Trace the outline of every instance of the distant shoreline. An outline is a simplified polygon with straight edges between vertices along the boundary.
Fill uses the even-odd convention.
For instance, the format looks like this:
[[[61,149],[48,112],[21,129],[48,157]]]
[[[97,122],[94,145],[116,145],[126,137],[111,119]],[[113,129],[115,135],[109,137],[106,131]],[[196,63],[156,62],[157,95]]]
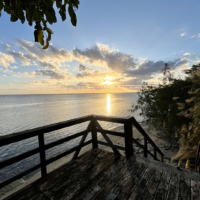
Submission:
[[[28,95],[26,96],[31,95],[64,95],[79,94],[126,94],[139,93],[137,92],[107,92],[97,93],[93,92],[95,93],[62,93],[54,94],[56,93],[52,94],[0,94],[0,96],[16,96],[16,95],[21,96],[25,96]]]

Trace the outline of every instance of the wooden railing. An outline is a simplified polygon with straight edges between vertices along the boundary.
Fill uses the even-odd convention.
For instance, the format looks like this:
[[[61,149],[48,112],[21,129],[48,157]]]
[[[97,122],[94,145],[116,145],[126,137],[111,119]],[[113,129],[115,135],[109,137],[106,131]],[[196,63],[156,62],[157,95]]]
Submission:
[[[39,153],[40,157],[40,163],[29,169],[1,183],[0,184],[0,188],[1,188],[22,177],[34,171],[39,168],[41,168],[41,175],[42,177],[46,176],[47,172],[47,165],[71,153],[75,152],[71,160],[75,160],[78,156],[80,152],[81,148],[89,144],[92,144],[93,148],[98,148],[98,144],[108,146],[112,148],[115,154],[120,154],[118,149],[125,151],[126,157],[128,159],[133,155],[134,151],[133,146],[133,142],[135,143],[144,150],[144,156],[147,157],[148,152],[154,159],[158,160],[156,152],[160,153],[161,157],[162,157],[161,161],[163,161],[163,157],[164,155],[133,117],[129,118],[123,118],[103,116],[91,115],[50,125],[37,128],[0,137],[0,147],[16,142],[36,136],[38,137],[38,141],[39,147],[26,152],[6,160],[0,162],[0,169],[22,160],[31,156],[35,154]],[[44,140],[44,134],[50,132],[60,129],[79,124],[85,122],[90,122],[86,130],[80,132],[66,137],[56,141],[46,144]],[[79,145],[63,152],[47,160],[45,151],[46,150],[58,145],[76,138],[82,136]],[[103,129],[98,122],[99,121],[119,123],[124,125],[124,133],[117,132]],[[108,136],[106,136],[110,134],[116,136],[124,137],[125,147],[114,145]],[[133,138],[133,131],[132,126],[134,125],[138,130],[144,137],[144,145],[140,144],[138,141]],[[154,148],[154,154],[148,151],[147,144],[147,140]],[[106,142],[99,141],[97,137],[97,132],[101,133],[106,141]],[[92,139],[85,142],[86,136],[91,132]]]

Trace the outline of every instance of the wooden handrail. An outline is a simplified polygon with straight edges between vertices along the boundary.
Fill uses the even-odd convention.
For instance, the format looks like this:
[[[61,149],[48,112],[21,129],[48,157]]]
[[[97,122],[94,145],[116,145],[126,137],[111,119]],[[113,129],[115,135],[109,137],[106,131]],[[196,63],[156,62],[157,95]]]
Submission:
[[[92,115],[82,117],[70,120],[41,127],[29,130],[11,134],[6,136],[0,136],[0,147],[16,142],[33,137],[37,136],[38,138],[39,147],[26,152],[6,160],[0,162],[0,169],[22,160],[38,153],[39,153],[40,157],[40,163],[37,165],[16,176],[9,179],[0,184],[0,188],[1,188],[18,179],[26,175],[39,168],[41,168],[42,177],[46,176],[47,172],[46,166],[51,163],[71,153],[75,152],[72,160],[77,158],[82,147],[92,143],[93,148],[98,148],[98,144],[105,145],[111,147],[115,153],[115,154],[119,154],[118,149],[125,151],[127,160],[133,155],[133,148],[132,141],[136,142],[139,146],[145,149],[145,151],[151,155],[157,160],[156,154],[157,150],[162,156],[164,155],[154,143],[151,139],[133,117],[129,118],[110,117],[106,116]],[[89,124],[86,130],[74,134],[50,143],[46,144],[45,145],[44,136],[45,133],[68,127],[74,125],[89,121]],[[47,160],[45,150],[49,149],[53,147],[69,141],[76,138],[82,136],[79,145],[65,151]],[[142,145],[133,138],[132,129],[132,123],[146,139],[144,139],[154,146],[154,154],[151,153],[146,147]],[[98,122],[98,120],[101,121],[111,122],[124,124],[124,133],[117,132],[103,129]],[[113,144],[107,134],[117,136],[124,137],[125,147],[121,147]],[[97,136],[97,132],[101,133],[105,139],[107,143],[98,140]],[[91,131],[92,139],[85,142],[85,140],[89,132]]]
[[[20,141],[26,139],[42,134],[49,132],[50,132],[64,128],[71,126],[88,121],[89,121],[92,119],[92,115],[87,115],[89,116],[86,116],[69,120],[57,123],[52,124],[45,126],[40,127],[28,130],[15,133],[3,136],[0,137],[0,147],[11,143]]]
[[[132,122],[133,124],[143,136],[147,138],[148,142],[151,143],[152,146],[156,148],[159,153],[164,156],[164,154],[162,152],[152,140],[149,136],[140,125],[135,119],[136,118],[132,117]]]
[[[136,118],[132,117],[131,118],[132,123],[135,127],[144,137],[144,146],[139,145],[141,146],[139,147],[142,147],[144,150],[144,157],[147,157],[147,153],[148,153],[156,160],[158,160],[157,157],[156,151],[157,152],[161,155],[162,159],[161,159],[163,163],[163,159],[164,155],[157,145],[156,145],[145,131],[135,119]],[[154,154],[150,153],[147,149],[147,142],[149,142],[154,148]],[[134,140],[133,140],[134,142],[136,141]]]

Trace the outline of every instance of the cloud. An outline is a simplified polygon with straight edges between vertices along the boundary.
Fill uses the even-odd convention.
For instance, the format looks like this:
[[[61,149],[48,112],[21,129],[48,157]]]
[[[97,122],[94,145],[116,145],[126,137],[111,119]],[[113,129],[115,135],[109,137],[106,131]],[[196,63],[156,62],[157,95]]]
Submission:
[[[55,71],[47,69],[41,69],[34,71],[30,73],[26,72],[24,73],[19,73],[19,72],[14,74],[15,77],[50,77],[51,79],[64,80],[68,79],[68,80],[72,78],[71,74],[69,74],[64,71]]]
[[[58,70],[59,68],[56,64],[52,63],[43,62],[39,61],[39,65],[45,68],[50,69]]]
[[[16,63],[15,62],[15,61],[13,57],[9,55],[3,54],[5,53],[0,52],[0,66],[1,66],[6,68],[10,66],[10,64]]]
[[[135,68],[137,65],[137,59],[136,59],[131,55],[119,52],[118,50],[110,49],[109,46],[97,43],[96,45],[89,49],[81,50],[77,48],[74,49],[72,53],[73,53],[74,59],[79,61],[83,63],[84,62],[91,66],[94,65],[98,66],[107,67],[107,69],[112,70],[116,72],[120,72],[123,71],[123,68]]]
[[[184,56],[191,56],[191,53],[185,53]]]
[[[78,66],[78,69],[81,71],[94,71],[94,69],[87,67],[81,64]]]
[[[30,65],[32,61],[33,62],[34,61],[36,57],[31,54],[27,53],[29,54],[24,54],[21,52],[16,52],[12,50],[8,50],[7,53],[14,58],[15,58],[21,61],[22,63],[22,65]]]
[[[179,35],[182,37],[186,35],[186,32],[182,33]]]
[[[195,36],[197,35],[193,35],[193,36],[190,37],[192,38],[197,37]]]
[[[5,47],[7,54],[3,54],[12,60],[9,62],[4,62],[9,69],[17,69],[13,72],[12,70],[5,72],[11,74],[16,77],[31,77],[31,82],[21,82],[21,83],[34,86],[34,85],[39,86],[40,85],[49,87],[49,85],[57,91],[56,88],[66,88],[72,90],[79,90],[83,91],[84,89],[88,90],[104,90],[107,88],[114,90],[117,88],[120,89],[127,88],[132,89],[141,87],[143,81],[152,81],[158,83],[158,79],[154,79],[161,73],[164,68],[166,62],[172,70],[180,70],[182,66],[187,67],[191,61],[196,55],[190,53],[186,53],[167,60],[153,60],[146,58],[136,57],[130,54],[122,52],[120,50],[112,48],[105,44],[97,43],[91,47],[83,49],[75,48],[71,51],[64,49],[59,49],[51,44],[47,50],[42,50],[39,44],[23,40],[17,39],[17,43],[19,50],[12,50],[10,46]],[[29,66],[35,65],[33,70],[30,72],[32,68],[27,69],[26,67],[20,69],[20,71],[15,67],[10,65],[15,62],[15,59],[20,60],[22,65]],[[77,61],[80,63],[75,68],[73,62],[71,69],[67,68],[68,62],[72,61]],[[107,78],[105,77],[113,77],[112,82],[115,83],[111,85],[105,84],[101,84],[106,82]],[[0,56],[0,61],[3,57]],[[17,66],[20,66],[19,62]]]
[[[83,66],[85,65],[80,64],[78,67],[79,71],[81,71],[81,73],[77,73],[76,76],[76,78],[82,79],[85,78],[98,78],[96,79],[109,76],[114,76],[118,75],[114,72],[112,72],[106,71],[108,72],[103,72],[99,70],[95,70],[89,67]]]
[[[59,49],[54,46],[51,43],[46,51],[42,49],[40,44],[34,42],[26,41],[21,39],[17,39],[17,44],[22,51],[25,51],[27,55],[30,55],[37,58],[39,61],[44,62],[48,62],[57,63],[57,65],[61,66],[62,63],[72,61],[72,53],[69,51],[63,49]]]

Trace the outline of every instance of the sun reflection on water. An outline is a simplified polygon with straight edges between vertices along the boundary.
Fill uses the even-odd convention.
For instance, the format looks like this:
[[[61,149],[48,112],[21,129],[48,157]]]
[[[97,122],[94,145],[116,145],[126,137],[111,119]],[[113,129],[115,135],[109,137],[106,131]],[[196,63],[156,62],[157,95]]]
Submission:
[[[107,104],[106,108],[107,114],[110,114],[111,112],[111,100],[110,96],[107,96]]]

